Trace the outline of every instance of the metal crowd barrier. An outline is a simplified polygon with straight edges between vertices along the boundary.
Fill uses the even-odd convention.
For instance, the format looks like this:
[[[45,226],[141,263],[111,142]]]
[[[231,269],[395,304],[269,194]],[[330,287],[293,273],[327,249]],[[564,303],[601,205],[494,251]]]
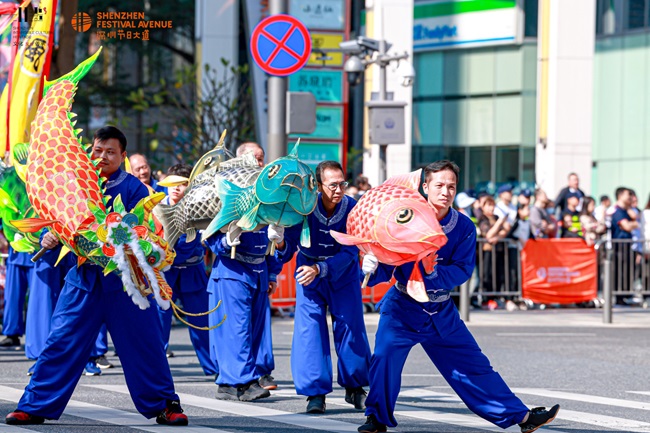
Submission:
[[[650,240],[614,239],[601,239],[595,246],[598,256],[600,281],[599,288],[602,292],[604,301],[603,323],[612,323],[612,313],[613,305],[617,303],[627,305],[641,305],[646,306],[650,295]]]

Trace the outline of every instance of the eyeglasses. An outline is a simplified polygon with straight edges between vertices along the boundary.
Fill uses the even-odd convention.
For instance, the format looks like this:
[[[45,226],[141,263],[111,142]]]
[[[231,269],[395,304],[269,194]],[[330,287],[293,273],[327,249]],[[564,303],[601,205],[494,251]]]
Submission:
[[[339,187],[344,190],[349,184],[350,183],[343,181],[345,182],[336,183],[332,183],[326,186],[329,190],[334,191],[336,191]]]

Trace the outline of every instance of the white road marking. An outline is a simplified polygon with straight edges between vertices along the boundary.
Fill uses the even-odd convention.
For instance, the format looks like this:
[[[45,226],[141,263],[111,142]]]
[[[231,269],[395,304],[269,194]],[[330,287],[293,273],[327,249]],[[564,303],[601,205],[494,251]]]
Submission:
[[[628,400],[612,398],[590,395],[543,389],[531,388],[513,388],[512,390],[517,394],[522,394],[533,395],[543,397],[556,398],[566,400],[576,401],[628,408],[644,410],[650,410],[650,403]]]
[[[357,432],[358,425],[335,420],[325,417],[319,417],[316,423],[314,417],[300,414],[296,414],[251,404],[218,400],[211,398],[201,397],[183,393],[178,393],[182,405],[199,407],[235,415],[249,417],[316,430],[321,430],[329,432]],[[88,385],[101,389],[126,394],[130,394],[125,385]]]
[[[161,432],[179,431],[179,427],[166,426],[155,424],[155,419],[148,420],[138,413],[134,413],[92,404],[74,400],[70,400],[64,412],[65,415],[73,416],[116,425],[124,426],[139,430],[158,433]],[[0,386],[0,399],[17,403],[23,394],[23,390],[2,386]],[[227,431],[214,428],[195,426],[180,427],[183,432],[198,433],[232,433]],[[55,427],[57,421],[45,421]],[[96,385],[100,388],[104,388],[106,386]]]
[[[496,333],[496,336],[503,337],[594,337],[598,335],[594,333],[576,333],[554,332],[539,333],[537,332],[509,332],[505,333]]]

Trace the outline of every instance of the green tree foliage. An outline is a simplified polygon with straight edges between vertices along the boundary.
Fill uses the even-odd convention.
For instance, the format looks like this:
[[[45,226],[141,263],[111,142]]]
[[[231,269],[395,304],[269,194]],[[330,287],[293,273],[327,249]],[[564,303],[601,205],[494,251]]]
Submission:
[[[164,133],[159,122],[148,126],[148,131],[162,141],[162,150],[173,155],[178,161],[191,162],[216,145],[220,134],[224,129],[228,131],[225,146],[232,151],[241,142],[254,140],[255,135],[253,107],[251,89],[248,80],[248,66],[233,67],[223,58],[219,69],[215,69],[207,65],[200,71],[195,64],[178,70],[173,81],[161,80],[157,84],[132,91],[128,98],[136,111],[145,112],[154,108],[159,109],[161,114],[160,118],[173,123],[169,133]],[[156,144],[160,150],[161,142]]]

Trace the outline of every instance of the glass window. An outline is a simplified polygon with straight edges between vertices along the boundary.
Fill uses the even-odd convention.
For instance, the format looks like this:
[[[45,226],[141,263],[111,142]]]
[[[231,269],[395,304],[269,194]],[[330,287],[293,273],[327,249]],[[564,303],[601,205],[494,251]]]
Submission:
[[[537,37],[538,33],[538,0],[525,0],[524,7],[524,17],[525,21],[524,26],[524,37]]]
[[[627,0],[627,11],[626,29],[634,29],[643,28],[645,25],[645,16],[646,0]]]
[[[420,102],[414,102],[413,113],[413,143],[425,145],[442,145],[442,101],[422,101]]]
[[[487,146],[485,147],[473,147],[469,148],[469,165],[467,173],[469,187],[473,188],[478,192],[485,191],[488,189],[491,178],[492,152],[491,146]]]
[[[597,7],[597,21],[596,30],[598,35],[609,35],[621,32],[622,28],[623,6],[623,0],[598,0]]]
[[[421,168],[434,161],[445,159],[451,160],[459,166],[461,174],[457,188],[458,191],[462,191],[465,187],[464,176],[466,171],[465,162],[465,157],[466,147],[438,146],[413,146],[412,151],[412,166],[413,170]]]
[[[495,182],[499,184],[507,182],[515,184],[519,181],[519,148],[515,146],[496,146],[496,165]]]

